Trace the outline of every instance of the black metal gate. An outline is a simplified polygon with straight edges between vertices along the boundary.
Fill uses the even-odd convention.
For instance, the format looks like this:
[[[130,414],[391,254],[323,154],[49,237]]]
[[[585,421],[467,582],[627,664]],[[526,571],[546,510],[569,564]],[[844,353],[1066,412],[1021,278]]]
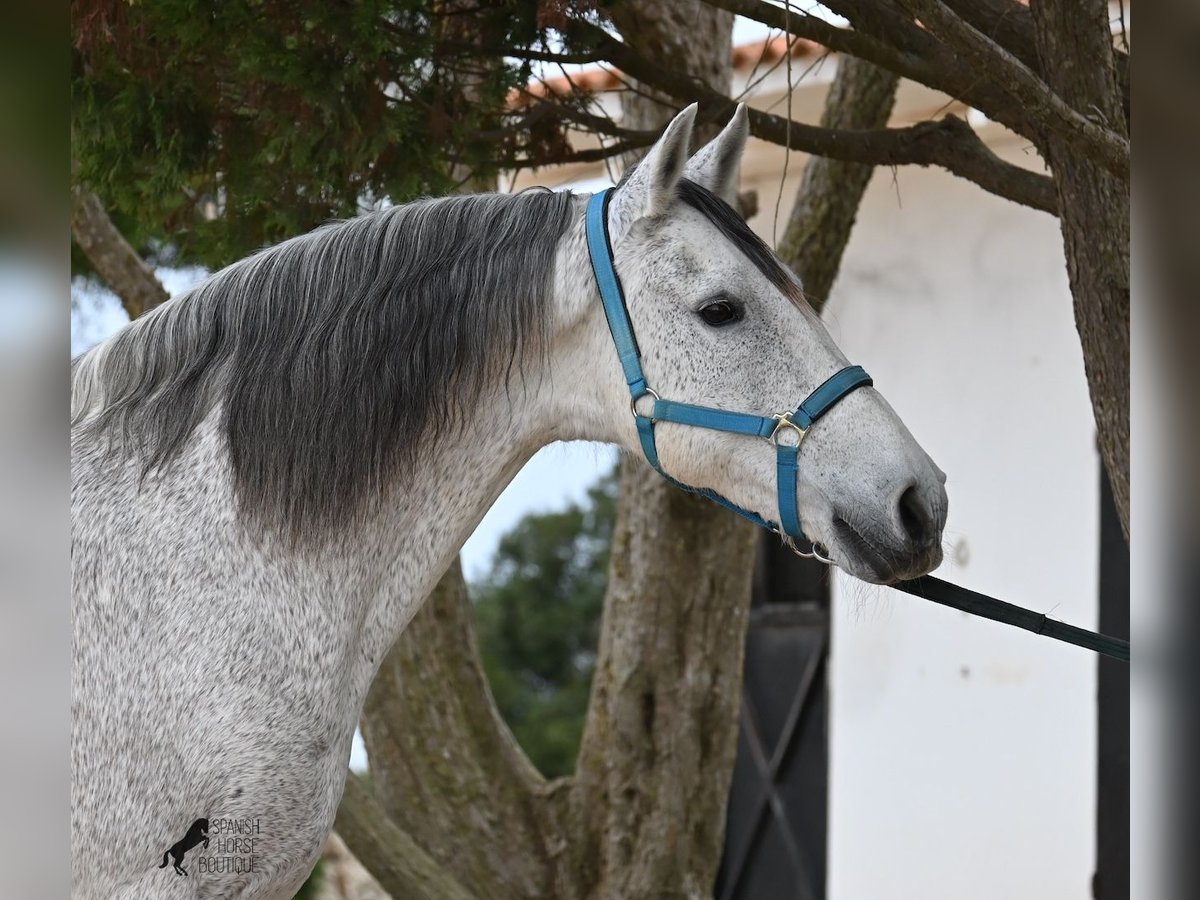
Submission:
[[[759,548],[747,642],[739,741],[727,816],[726,848],[714,895],[720,900],[760,900],[766,898],[821,900],[825,895],[828,746],[828,695],[826,678],[830,615],[829,571],[824,565],[799,558],[781,547],[777,537],[765,534]]]

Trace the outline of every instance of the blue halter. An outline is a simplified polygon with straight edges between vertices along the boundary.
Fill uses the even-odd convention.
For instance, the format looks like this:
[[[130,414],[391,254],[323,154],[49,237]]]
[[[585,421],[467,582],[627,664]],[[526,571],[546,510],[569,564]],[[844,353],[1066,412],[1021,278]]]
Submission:
[[[613,189],[604,189],[589,200],[586,216],[586,232],[589,254],[607,320],[631,396],[631,407],[643,451],[649,464],[670,483],[684,490],[705,496],[762,527],[780,534],[791,548],[803,556],[819,556],[813,544],[813,553],[802,552],[800,542],[807,542],[800,523],[797,505],[798,454],[801,442],[814,423],[845,396],[860,387],[874,384],[870,376],[859,366],[846,366],[817,387],[793,412],[767,416],[735,412],[662,399],[647,384],[621,285],[615,270],[607,223],[607,208]],[[767,439],[776,447],[778,500],[781,522],[775,523],[737,505],[712,490],[684,485],[662,471],[655,443],[654,424],[663,421]],[[653,400],[648,416],[638,410],[638,403],[647,396]]]

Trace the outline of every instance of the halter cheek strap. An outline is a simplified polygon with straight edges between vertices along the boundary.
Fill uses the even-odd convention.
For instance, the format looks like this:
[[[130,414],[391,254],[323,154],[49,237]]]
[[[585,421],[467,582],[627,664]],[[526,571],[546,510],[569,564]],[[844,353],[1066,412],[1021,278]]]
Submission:
[[[805,541],[797,506],[798,454],[804,437],[815,422],[851,391],[873,384],[871,377],[859,366],[844,367],[813,391],[793,412],[767,416],[723,410],[660,398],[648,385],[618,275],[615,270],[607,225],[607,209],[612,190],[607,188],[590,198],[586,215],[586,232],[589,254],[606,317],[631,397],[631,407],[643,452],[650,465],[671,483],[689,492],[700,494],[765,528],[786,536],[796,550],[796,543]],[[776,447],[778,500],[781,520],[777,524],[737,505],[712,490],[685,485],[663,472],[657,453],[654,428],[657,422],[667,422],[766,439]],[[653,401],[648,414],[639,409],[639,402],[648,397]]]

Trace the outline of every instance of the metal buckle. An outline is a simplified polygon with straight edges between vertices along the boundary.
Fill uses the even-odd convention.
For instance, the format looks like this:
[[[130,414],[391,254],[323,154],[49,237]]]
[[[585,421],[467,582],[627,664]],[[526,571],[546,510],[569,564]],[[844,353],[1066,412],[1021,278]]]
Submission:
[[[790,413],[780,413],[771,417],[777,424],[767,439],[776,446],[799,447],[807,432],[790,419]],[[795,434],[795,443],[781,443],[780,438],[781,433],[785,434],[790,432]]]
[[[635,396],[631,396],[630,406],[632,414],[636,418],[650,418],[653,423],[653,416],[642,416],[638,411],[635,404],[646,396],[650,396],[656,401],[661,399],[654,390],[647,387],[643,392]]]

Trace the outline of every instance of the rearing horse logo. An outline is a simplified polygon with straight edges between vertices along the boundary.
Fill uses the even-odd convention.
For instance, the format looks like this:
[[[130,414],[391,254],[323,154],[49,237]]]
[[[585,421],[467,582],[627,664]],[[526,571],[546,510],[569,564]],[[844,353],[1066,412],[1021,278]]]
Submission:
[[[202,843],[204,848],[209,847],[209,838],[208,834],[209,822],[208,818],[201,818],[194,821],[183,838],[172,846],[164,853],[163,860],[158,868],[166,868],[169,856],[174,858],[174,868],[177,874],[187,876],[188,872],[182,865],[186,853],[198,844]]]

